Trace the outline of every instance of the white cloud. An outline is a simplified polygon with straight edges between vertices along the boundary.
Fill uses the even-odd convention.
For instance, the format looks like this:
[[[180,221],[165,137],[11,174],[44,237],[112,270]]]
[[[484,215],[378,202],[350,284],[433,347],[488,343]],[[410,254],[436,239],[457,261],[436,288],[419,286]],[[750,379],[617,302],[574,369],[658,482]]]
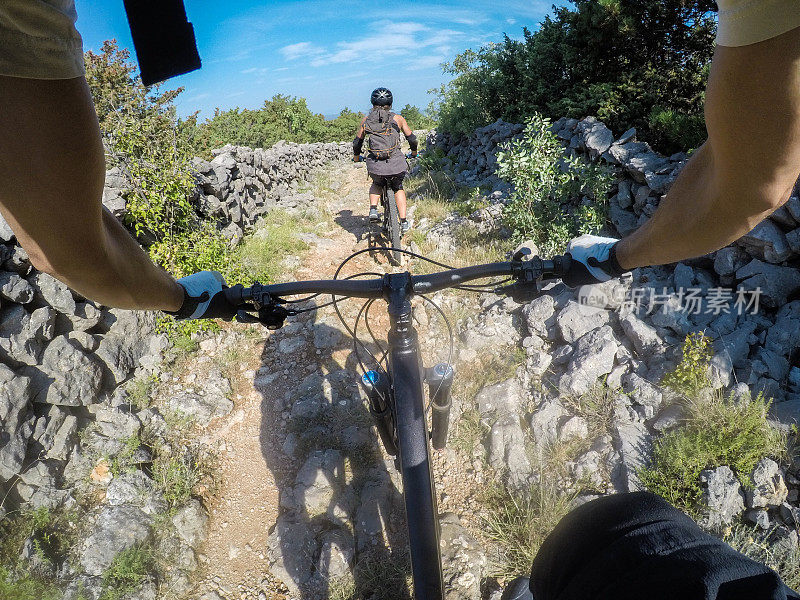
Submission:
[[[301,42],[289,45],[282,48],[278,51],[288,60],[294,60],[302,57],[313,56],[323,53],[323,50],[310,42]]]
[[[317,67],[333,64],[368,61],[373,62],[392,56],[418,56],[422,59],[426,58],[420,55],[433,46],[439,48],[464,36],[462,32],[450,29],[438,30],[431,34],[431,28],[414,21],[398,23],[384,22],[377,23],[375,28],[381,31],[353,42],[345,41],[336,43],[336,49],[314,57],[311,61],[311,66]],[[441,60],[437,58],[434,64],[438,65]]]
[[[410,71],[427,69],[428,68],[438,67],[442,62],[447,62],[448,56],[447,54],[439,54],[435,55],[429,55],[423,56],[411,61],[407,64],[406,69]]]
[[[506,21],[507,24],[512,25],[516,24],[516,19],[512,18],[507,18]]]
[[[271,69],[263,67],[250,67],[252,68],[245,69],[241,71],[241,74],[248,75],[260,75],[258,76],[265,75]]]

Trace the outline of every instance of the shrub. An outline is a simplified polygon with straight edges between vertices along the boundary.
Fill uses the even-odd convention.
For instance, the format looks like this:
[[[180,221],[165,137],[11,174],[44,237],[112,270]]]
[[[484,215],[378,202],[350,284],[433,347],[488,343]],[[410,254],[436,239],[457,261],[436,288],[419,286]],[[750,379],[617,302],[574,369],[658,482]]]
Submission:
[[[504,209],[504,221],[512,230],[515,241],[532,239],[542,252],[551,253],[562,249],[571,238],[581,233],[596,233],[605,223],[606,194],[610,186],[611,176],[604,167],[564,156],[563,149],[555,136],[549,129],[550,121],[536,113],[529,120],[521,138],[507,144],[498,155],[498,176],[513,184],[514,188],[510,202]],[[581,197],[587,198],[589,202],[577,206]]]
[[[263,283],[272,283],[286,276],[282,264],[282,258],[288,255],[299,253],[307,249],[308,245],[297,237],[298,232],[303,231],[305,224],[304,219],[281,210],[273,210],[260,221],[258,229],[255,234],[247,239],[236,252],[233,259],[245,274],[239,277],[236,281],[251,282],[257,280]]]
[[[545,479],[524,493],[516,492],[500,484],[493,484],[485,491],[482,501],[487,510],[483,518],[483,530],[487,538],[495,542],[495,554],[492,561],[493,575],[510,578],[529,572],[534,559],[544,540],[559,522],[569,511],[574,496],[559,492],[555,483]]]
[[[178,278],[200,270],[217,270],[229,278],[237,278],[241,274],[226,241],[212,225],[202,221],[196,212],[191,199],[195,189],[194,177],[190,162],[192,150],[186,141],[185,130],[178,122],[173,102],[183,89],[161,92],[158,86],[148,88],[143,85],[127,50],[120,50],[115,41],[105,41],[100,53],[87,52],[85,56],[87,81],[94,101],[105,142],[108,165],[119,167],[129,180],[132,189],[126,191],[127,212],[124,218],[126,224],[148,250],[152,259]]]
[[[777,546],[769,542],[772,532],[760,532],[751,527],[739,524],[732,527],[723,540],[739,552],[752,559],[767,566],[777,572],[785,584],[794,590],[800,589],[800,548],[796,547],[790,551],[786,551],[786,547]]]
[[[61,600],[63,593],[59,588],[52,584],[41,581],[29,575],[23,575],[15,578],[7,568],[0,566],[0,599],[17,600]],[[84,600],[80,598],[77,600]]]
[[[199,124],[195,116],[182,123],[187,138],[196,154],[208,156],[211,149],[230,144],[247,146],[253,148],[269,148],[280,140],[299,143],[349,141],[353,138],[364,114],[344,108],[335,119],[326,120],[323,115],[311,113],[305,98],[291,97],[279,94],[265,101],[260,109],[254,110],[236,108],[224,111],[216,109],[213,117]]]
[[[744,486],[752,486],[750,474],[758,461],[764,457],[780,458],[785,453],[786,437],[770,426],[766,419],[769,402],[759,395],[751,401],[734,401],[717,394],[707,399],[690,404],[684,424],[677,429],[664,435],[655,442],[652,466],[641,470],[639,474],[642,483],[651,491],[663,497],[673,505],[692,515],[697,516],[702,496],[699,480],[700,471],[724,465],[729,465]]]
[[[201,480],[203,476],[203,467],[200,463],[197,448],[186,446],[169,454],[161,452],[157,454],[153,467],[153,478],[157,486],[163,491],[165,500],[169,503],[171,508],[179,507],[191,498],[194,488]]]
[[[77,540],[78,532],[78,513],[74,510],[51,511],[44,506],[34,510],[24,509],[20,512],[12,513],[0,520],[0,598],[27,600],[47,600],[61,598],[61,594],[50,579],[51,573],[31,570],[30,565],[22,561],[21,554],[27,539],[31,538],[36,555],[42,562],[59,568],[68,557]]]
[[[688,334],[684,342],[682,359],[675,370],[665,375],[662,381],[663,385],[667,386],[689,398],[693,398],[710,385],[709,368],[712,357],[712,351],[711,340],[701,332]]]
[[[409,126],[412,130],[431,129],[436,126],[436,121],[426,114],[421,111],[418,107],[406,104],[404,108],[400,110],[399,114],[405,118]]]
[[[155,561],[152,548],[146,544],[140,543],[118,553],[114,558],[111,564],[102,577],[103,591],[99,600],[118,600],[139,588],[147,576],[155,567]]]

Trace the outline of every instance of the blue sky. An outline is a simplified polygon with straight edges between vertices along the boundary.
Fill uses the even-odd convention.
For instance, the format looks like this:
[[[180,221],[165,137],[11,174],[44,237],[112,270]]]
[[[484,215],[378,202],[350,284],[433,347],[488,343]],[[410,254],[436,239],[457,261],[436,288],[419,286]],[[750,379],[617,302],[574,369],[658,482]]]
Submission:
[[[246,0],[219,2],[208,0],[186,0],[187,15],[195,28],[203,69],[170,80],[167,85],[187,89],[176,101],[181,116],[201,109],[201,118],[213,115],[214,108],[257,108],[276,93],[305,97],[312,111],[331,116],[346,106],[357,111],[368,107],[370,90],[382,84],[393,91],[396,108],[411,103],[425,109],[430,99],[426,91],[446,81],[439,64],[452,59],[458,52],[502,39],[503,33],[519,39],[523,25],[535,30],[553,5],[568,5],[567,0],[507,0],[501,3],[469,0],[436,2],[416,1],[370,2],[355,0],[260,1]],[[105,39],[116,38],[122,46],[133,49],[122,0],[77,0],[78,24],[86,49],[98,50]]]

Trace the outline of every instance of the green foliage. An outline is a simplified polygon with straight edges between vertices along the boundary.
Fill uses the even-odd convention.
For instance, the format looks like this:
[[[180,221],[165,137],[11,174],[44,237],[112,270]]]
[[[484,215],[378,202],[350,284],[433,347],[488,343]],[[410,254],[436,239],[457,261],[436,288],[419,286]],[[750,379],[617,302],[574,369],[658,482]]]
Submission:
[[[147,544],[139,543],[117,554],[111,564],[102,577],[103,592],[99,600],[119,600],[140,587],[148,575],[155,567],[155,560],[152,548]]]
[[[440,148],[434,148],[436,149],[426,151],[419,156],[418,163],[421,172],[425,173],[434,172],[440,165],[442,160],[446,158],[444,151]]]
[[[555,7],[553,16],[547,16],[536,33],[523,28],[523,39],[517,40],[505,36],[503,42],[465,51],[443,68],[452,80],[439,89],[436,110],[440,129],[462,136],[499,118],[513,122],[522,122],[535,111],[553,118],[564,116],[580,118],[593,114],[618,133],[635,126],[642,137],[667,153],[699,145],[706,135],[699,125],[703,113],[704,89],[714,45],[716,4],[711,0],[688,2],[681,0],[572,0],[573,7]]]
[[[454,201],[454,208],[457,213],[462,216],[468,216],[472,214],[476,211],[486,207],[490,204],[486,198],[481,196],[479,188],[461,188],[456,194]]]
[[[154,390],[158,382],[158,376],[153,374],[148,376],[139,376],[131,380],[126,384],[125,388],[127,395],[127,400],[129,405],[134,407],[138,410],[142,410],[150,406]]]
[[[711,341],[703,332],[688,334],[684,342],[682,359],[674,371],[666,374],[662,381],[663,385],[667,386],[689,398],[693,398],[710,385],[709,372],[710,363],[713,356]]]
[[[196,124],[196,119],[188,120],[183,124],[193,149],[199,155],[207,155],[211,149],[230,144],[247,146],[253,148],[269,148],[280,140],[300,143],[342,141],[348,141],[353,138],[364,114],[344,108],[335,119],[326,120],[323,115],[311,113],[305,99],[277,94],[265,102],[259,110],[235,109],[223,111],[216,108],[214,116],[200,124]]]
[[[19,577],[14,576],[7,568],[0,566],[0,600],[61,600],[63,593],[58,587],[51,583],[42,581],[30,575],[26,574]]]
[[[409,126],[413,130],[424,130],[436,127],[436,121],[426,114],[421,111],[418,107],[406,104],[404,108],[400,110],[399,114],[405,118]]]
[[[188,446],[178,449],[174,449],[170,452],[158,451],[153,467],[153,478],[159,488],[163,491],[165,500],[169,503],[171,508],[179,507],[190,499],[194,488],[202,478],[202,468],[196,449]]]
[[[273,283],[286,276],[281,260],[288,255],[297,254],[307,249],[308,245],[296,236],[305,229],[304,219],[281,210],[273,210],[259,222],[258,230],[240,246],[236,253],[235,260],[244,273],[237,281],[259,281],[263,283]]]
[[[769,403],[760,395],[751,401],[734,401],[718,395],[691,403],[687,409],[688,413],[682,426],[658,439],[655,444],[653,465],[639,472],[642,483],[651,491],[662,496],[673,505],[696,517],[702,496],[699,479],[702,470],[728,465],[746,487],[751,486],[750,473],[758,461],[764,457],[781,458],[785,452],[786,443],[785,436],[770,426],[766,419]]]
[[[135,73],[136,69],[127,50],[120,50],[115,41],[106,41],[99,55],[88,51],[85,56],[87,81],[96,107],[108,155],[108,165],[119,167],[130,181],[133,189],[125,191],[127,203],[126,224],[147,248],[153,260],[178,278],[202,270],[218,270],[229,279],[236,279],[239,273],[226,241],[209,223],[203,223],[195,211],[191,201],[195,186],[190,161],[193,149],[186,143],[186,125],[178,122],[173,101],[183,89],[160,93],[158,87],[146,88]]]
[[[122,440],[123,446],[122,450],[113,457],[110,462],[110,470],[115,477],[127,472],[133,472],[136,468],[132,461],[133,456],[142,444],[142,442],[138,435],[133,435]]]
[[[561,493],[555,483],[550,481],[543,472],[543,481],[522,493],[513,490],[501,484],[495,483],[487,488],[482,499],[482,503],[486,509],[482,515],[484,535],[495,543],[492,565],[493,575],[504,577],[509,579],[528,572],[545,538],[569,511],[573,495]]]
[[[549,129],[550,121],[537,113],[528,122],[522,137],[506,145],[498,155],[498,176],[513,184],[514,188],[510,203],[504,208],[504,221],[511,229],[516,241],[532,239],[542,252],[549,253],[561,250],[571,238],[583,233],[596,233],[605,223],[606,195],[612,179],[607,169],[596,164],[565,156],[558,140]]]
[[[51,574],[31,569],[31,565],[21,560],[21,554],[26,540],[31,539],[36,554],[39,560],[46,564],[60,567],[68,557],[77,540],[78,534],[78,513],[74,510],[51,511],[44,506],[34,510],[26,510],[10,514],[0,521],[0,593],[0,599],[31,600],[62,598],[58,589],[50,579]]]
[[[664,146],[671,149],[678,149],[690,151],[702,145],[708,137],[703,114],[686,114],[670,109],[659,107],[654,107],[651,112],[649,120],[653,138],[664,140]]]

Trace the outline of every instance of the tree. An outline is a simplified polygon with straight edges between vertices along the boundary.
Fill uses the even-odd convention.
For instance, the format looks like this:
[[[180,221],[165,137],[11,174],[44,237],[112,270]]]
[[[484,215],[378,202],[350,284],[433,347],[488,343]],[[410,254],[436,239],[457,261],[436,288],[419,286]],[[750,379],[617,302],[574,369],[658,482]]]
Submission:
[[[594,114],[619,133],[630,127],[637,127],[640,134],[665,151],[699,144],[705,137],[702,115],[705,84],[713,51],[715,1],[711,0],[572,0],[574,7],[555,8],[554,16],[547,16],[536,33],[524,28],[522,40],[512,40],[506,35],[501,43],[465,52],[444,68],[454,79],[439,91],[439,119],[443,129],[461,134],[500,118],[521,123],[536,110],[552,118],[567,116],[579,118]]]
[[[414,130],[421,129],[430,129],[436,126],[435,120],[422,112],[418,107],[406,104],[404,108],[400,111],[400,115],[404,117],[413,131]]]
[[[308,106],[305,98],[297,98],[278,94],[265,101],[259,110],[235,109],[224,111],[217,108],[213,117],[198,125],[194,122],[195,131],[191,134],[197,154],[207,153],[212,149],[228,144],[267,148],[282,140],[300,143],[339,141],[350,140],[354,135],[363,115],[344,108],[336,119],[327,122],[323,115],[312,113]]]

